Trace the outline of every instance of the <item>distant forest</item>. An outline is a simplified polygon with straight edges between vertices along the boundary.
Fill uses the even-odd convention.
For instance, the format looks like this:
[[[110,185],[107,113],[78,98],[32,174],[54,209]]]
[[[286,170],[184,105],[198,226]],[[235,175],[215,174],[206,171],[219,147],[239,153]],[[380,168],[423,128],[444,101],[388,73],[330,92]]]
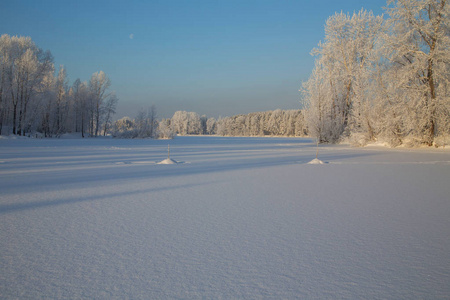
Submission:
[[[111,132],[114,137],[129,138],[143,138],[147,137],[160,138],[172,138],[175,134],[184,135],[210,135],[233,136],[307,136],[307,129],[302,110],[279,110],[263,112],[259,112],[216,119],[205,116],[200,116],[194,112],[179,111],[175,112],[172,118],[156,121],[155,117],[155,109],[153,106],[146,112],[140,112],[135,120],[127,117],[121,119],[115,122]]]

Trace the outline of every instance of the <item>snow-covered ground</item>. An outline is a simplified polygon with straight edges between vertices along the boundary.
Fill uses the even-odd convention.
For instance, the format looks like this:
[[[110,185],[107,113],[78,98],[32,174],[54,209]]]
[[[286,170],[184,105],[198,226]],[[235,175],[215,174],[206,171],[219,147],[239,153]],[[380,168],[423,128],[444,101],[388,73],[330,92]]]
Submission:
[[[0,298],[38,299],[43,298],[125,299],[202,298],[210,299],[257,298],[287,299],[291,298],[400,299],[448,299],[450,294],[450,153],[447,149],[390,149],[379,147],[352,148],[347,146],[321,146],[319,157],[325,164],[308,164],[315,156],[315,145],[312,140],[293,138],[252,138],[178,137],[174,140],[58,139],[0,139]],[[167,146],[170,142],[170,155],[178,164],[156,164],[167,158]]]

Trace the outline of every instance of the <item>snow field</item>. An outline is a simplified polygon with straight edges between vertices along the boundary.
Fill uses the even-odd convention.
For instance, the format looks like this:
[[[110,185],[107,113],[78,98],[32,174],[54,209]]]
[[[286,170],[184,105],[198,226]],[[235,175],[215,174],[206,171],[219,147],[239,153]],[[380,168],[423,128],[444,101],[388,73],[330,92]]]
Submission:
[[[439,150],[393,150],[376,147],[354,148],[343,146],[323,146],[318,157],[325,165],[307,165],[315,156],[315,143],[309,139],[260,138],[176,137],[171,143],[171,158],[187,163],[172,165],[155,164],[167,157],[167,141],[139,140],[0,140],[0,246],[0,298],[83,298],[88,299],[185,298],[286,298],[445,299],[450,293],[450,200],[450,152]]]

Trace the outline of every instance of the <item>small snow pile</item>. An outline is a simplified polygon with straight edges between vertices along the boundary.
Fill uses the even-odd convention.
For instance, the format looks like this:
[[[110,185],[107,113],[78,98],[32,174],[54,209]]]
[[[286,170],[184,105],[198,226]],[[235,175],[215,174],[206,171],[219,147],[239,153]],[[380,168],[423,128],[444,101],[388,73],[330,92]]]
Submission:
[[[308,164],[324,164],[324,162],[316,158],[307,163]]]
[[[178,164],[178,162],[170,158],[170,143],[168,146],[168,155],[167,159],[164,160],[157,163],[158,164]]]
[[[158,164],[177,164],[178,162],[172,159],[168,158],[162,161],[157,163]]]

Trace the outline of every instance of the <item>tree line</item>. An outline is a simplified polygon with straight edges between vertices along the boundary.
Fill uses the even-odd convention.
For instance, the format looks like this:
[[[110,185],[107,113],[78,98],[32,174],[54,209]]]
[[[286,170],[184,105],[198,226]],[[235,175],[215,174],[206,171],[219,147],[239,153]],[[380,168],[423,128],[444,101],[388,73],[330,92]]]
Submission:
[[[224,136],[280,136],[301,137],[307,135],[307,129],[302,110],[282,110],[278,109],[273,111],[259,112],[252,113],[245,115],[238,115],[219,119],[216,124],[216,134]]]
[[[46,137],[59,136],[65,133],[79,133],[84,137],[85,135],[94,136],[107,133],[112,125],[112,117],[115,112],[118,99],[113,92],[109,92],[110,80],[103,71],[93,73],[88,83],[78,79],[69,87],[66,70],[62,65],[56,74],[52,55],[50,51],[43,51],[28,37],[9,36],[5,34],[0,37],[0,134],[11,134],[24,136],[39,133]]]
[[[347,140],[356,145],[364,145],[373,141],[382,141],[392,146],[425,144],[438,146],[443,145],[450,134],[450,7],[447,0],[388,0],[385,10],[388,17],[376,16],[364,9],[354,14],[336,13],[327,20],[325,26],[325,38],[311,53],[316,56],[314,68],[308,80],[302,84],[301,92],[304,110],[280,110],[253,113],[216,119],[198,115],[194,112],[178,111],[169,119],[157,120],[155,107],[140,111],[135,119],[125,117],[113,123],[112,119],[118,100],[114,93],[109,91],[111,83],[105,73],[101,71],[93,74],[88,82],[82,82],[78,79],[69,87],[65,68],[61,66],[56,74],[51,53],[38,48],[30,38],[5,35],[0,36],[0,134],[30,135],[37,132],[45,136],[59,136],[64,133],[78,132],[82,135],[96,136],[109,133],[116,137],[135,138],[143,137],[160,138],[170,138],[177,134],[216,134],[226,136],[262,136],[266,135],[289,136],[313,136],[323,143],[334,143]]]
[[[363,145],[372,141],[383,141],[392,146],[425,144],[429,146],[434,145],[443,145],[450,132],[450,10],[448,0],[389,0],[385,9],[388,17],[376,16],[364,10],[353,14],[336,13],[326,21],[325,38],[311,53],[316,56],[315,66],[309,79],[302,85],[303,99],[306,109],[305,114],[309,132],[321,142],[335,143],[346,139],[357,145]]]
[[[315,66],[309,78],[301,88],[304,111],[272,111],[214,119],[191,112],[178,111],[170,118],[159,121],[154,127],[156,136],[170,137],[176,134],[215,134],[227,136],[259,136],[268,135],[291,136],[314,136],[322,143],[333,143],[348,141],[355,145],[363,145],[375,141],[382,141],[391,146],[406,145],[411,146],[420,144],[440,146],[445,144],[450,132],[450,11],[448,0],[389,0],[385,9],[387,18],[362,10],[354,14],[336,13],[327,20],[325,26],[325,39],[311,52],[316,57]],[[138,129],[149,122],[135,122],[129,119],[127,125],[141,136],[147,131]]]
[[[282,110],[278,109],[273,111],[259,112],[238,115],[216,119],[214,118],[209,118],[205,115],[201,116],[195,112],[179,111],[175,112],[172,118],[156,120],[156,108],[153,106],[146,111],[142,109],[138,113],[135,119],[127,117],[117,120],[114,124],[112,132],[113,136],[123,138],[171,138],[175,135],[210,135],[233,136],[306,136],[308,132],[303,112],[302,110]]]

